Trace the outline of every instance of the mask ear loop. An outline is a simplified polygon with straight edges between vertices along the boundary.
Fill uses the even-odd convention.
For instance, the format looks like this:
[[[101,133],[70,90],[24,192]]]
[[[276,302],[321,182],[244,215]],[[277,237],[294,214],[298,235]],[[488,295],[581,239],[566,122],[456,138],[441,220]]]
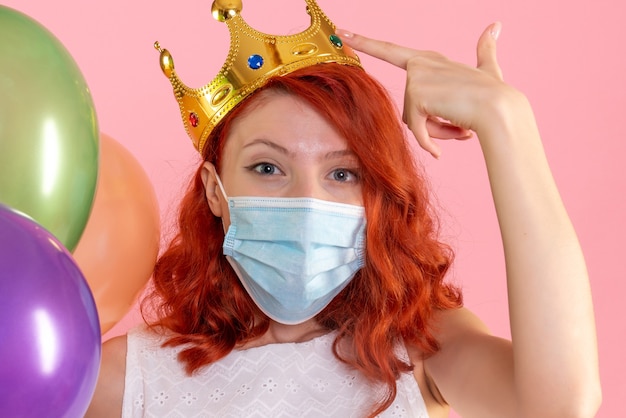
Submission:
[[[217,183],[222,194],[226,201],[228,201],[228,197],[226,193],[220,178],[216,171],[214,172],[217,182]]]
[[[216,171],[214,171],[215,177],[220,190],[226,202],[228,202],[228,197],[224,189],[223,185],[219,176]],[[228,232],[228,228],[225,226],[224,222],[224,218],[222,217],[221,219],[224,232],[226,235]],[[230,207],[228,209],[230,212]]]

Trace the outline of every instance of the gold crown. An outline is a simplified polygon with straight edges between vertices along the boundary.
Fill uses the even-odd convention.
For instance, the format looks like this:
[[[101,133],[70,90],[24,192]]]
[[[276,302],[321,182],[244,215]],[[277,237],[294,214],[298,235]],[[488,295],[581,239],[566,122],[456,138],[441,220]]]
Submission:
[[[230,49],[226,60],[219,73],[209,84],[197,89],[187,87],[177,76],[172,56],[155,41],[155,47],[160,53],[160,67],[172,84],[175,96],[178,101],[184,126],[196,149],[201,152],[206,141],[211,132],[226,114],[253,92],[264,85],[270,78],[287,74],[299,69],[320,63],[332,62],[361,67],[359,59],[351,49],[343,46],[341,39],[335,33],[335,26],[325,15],[314,0],[306,0],[307,12],[311,18],[311,26],[299,34],[283,36],[265,34],[251,28],[241,17],[242,0],[215,0],[212,5],[212,14],[215,19],[228,25],[230,36]]]

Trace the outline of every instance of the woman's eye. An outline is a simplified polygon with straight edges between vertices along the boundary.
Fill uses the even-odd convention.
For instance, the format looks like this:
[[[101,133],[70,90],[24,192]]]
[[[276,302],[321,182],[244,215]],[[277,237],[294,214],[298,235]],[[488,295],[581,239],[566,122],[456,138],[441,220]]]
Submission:
[[[263,175],[268,175],[279,174],[280,170],[273,164],[269,163],[260,163],[250,167],[253,171]]]
[[[346,169],[337,169],[332,172],[333,181],[334,180],[340,182],[353,182],[357,180],[358,180],[358,176],[353,171]]]

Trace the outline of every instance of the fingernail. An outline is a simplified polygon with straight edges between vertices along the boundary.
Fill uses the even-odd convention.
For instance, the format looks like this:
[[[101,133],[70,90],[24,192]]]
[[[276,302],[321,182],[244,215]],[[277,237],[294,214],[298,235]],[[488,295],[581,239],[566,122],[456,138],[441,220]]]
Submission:
[[[442,154],[442,151],[440,147],[433,143],[431,148],[429,151],[432,156],[433,157],[438,160],[439,160]]]
[[[490,33],[494,40],[497,40],[499,37],[501,32],[502,26],[501,22],[495,22],[492,26],[490,30]]]
[[[350,39],[354,37],[354,35],[352,32],[342,29],[336,29],[335,34],[342,38]]]

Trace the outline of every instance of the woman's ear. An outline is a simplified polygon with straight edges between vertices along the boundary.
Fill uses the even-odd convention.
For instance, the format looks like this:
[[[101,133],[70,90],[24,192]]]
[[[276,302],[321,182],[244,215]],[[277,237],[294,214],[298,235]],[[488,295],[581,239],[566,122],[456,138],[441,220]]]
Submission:
[[[201,173],[201,177],[204,185],[207,202],[213,214],[218,217],[222,217],[222,209],[221,202],[223,198],[218,189],[217,177],[215,166],[209,162],[204,162]]]

